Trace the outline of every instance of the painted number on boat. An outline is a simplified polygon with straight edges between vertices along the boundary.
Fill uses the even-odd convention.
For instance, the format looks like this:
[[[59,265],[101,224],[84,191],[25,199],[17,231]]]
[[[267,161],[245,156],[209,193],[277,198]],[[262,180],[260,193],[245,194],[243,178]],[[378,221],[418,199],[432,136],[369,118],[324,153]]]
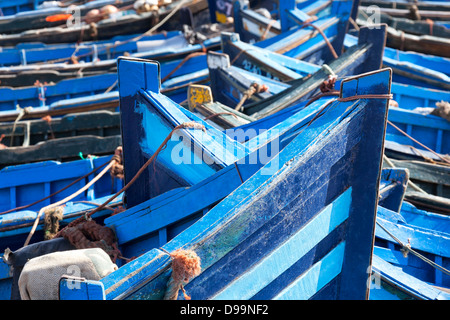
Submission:
[[[227,19],[227,17],[230,17],[232,13],[232,8],[233,6],[232,1],[226,0],[216,0],[216,18],[217,22],[222,23],[226,23]]]
[[[280,81],[279,78],[266,71],[255,65],[251,62],[246,59],[243,62],[243,68],[247,71],[263,76],[268,78],[273,79],[277,81]]]

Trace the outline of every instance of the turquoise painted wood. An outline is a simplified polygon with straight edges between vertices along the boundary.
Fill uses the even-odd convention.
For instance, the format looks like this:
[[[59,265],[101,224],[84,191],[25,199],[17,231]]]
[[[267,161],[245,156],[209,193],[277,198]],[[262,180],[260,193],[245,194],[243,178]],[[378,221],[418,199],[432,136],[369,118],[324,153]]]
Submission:
[[[128,247],[130,253],[145,242],[146,252],[101,280],[106,298],[153,299],[162,297],[170,272],[170,257],[159,246],[170,252],[178,248],[194,249],[201,258],[203,272],[186,286],[186,290],[194,299],[213,298],[230,285],[241,286],[236,281],[244,283],[254,266],[274,265],[286,248],[308,234],[315,223],[324,229],[325,239],[311,238],[313,249],[301,252],[289,262],[286,271],[278,270],[279,276],[249,295],[261,299],[290,297],[306,284],[311,283],[302,297],[316,299],[363,299],[367,297],[367,282],[372,251],[375,212],[387,107],[386,98],[327,104],[328,100],[318,100],[314,106],[326,106],[323,114],[291,139],[287,145],[265,165],[252,174],[243,174],[241,180],[233,164],[215,174],[219,175],[228,170],[235,172],[235,178],[222,185],[214,183],[211,177],[192,187],[176,189],[144,202],[105,221],[116,230],[121,248]],[[186,193],[186,202],[191,198],[187,194],[207,181],[221,189],[231,181],[237,181],[238,187],[212,208],[205,203],[192,213],[184,212],[189,206],[182,206],[177,197]],[[361,76],[343,83],[342,94],[351,96],[362,92],[389,93],[391,75],[388,69],[378,72]],[[141,72],[134,72],[135,83],[148,91],[159,89],[144,76],[157,70],[150,64],[143,64]],[[148,230],[145,236],[134,233],[135,228],[156,225],[143,222],[148,218],[160,220],[161,228],[154,231]],[[65,298],[87,297],[100,300],[104,295],[90,295],[72,290]],[[252,167],[239,162],[238,171],[250,173]],[[168,222],[163,212],[154,213],[159,207],[169,217],[177,215],[174,223]],[[277,163],[279,169],[268,174],[263,170]],[[204,201],[216,193],[210,192],[195,201]],[[364,172],[365,180],[358,179],[358,171]],[[130,236],[128,241],[119,240],[125,235]],[[178,210],[168,210],[176,204]],[[135,90],[135,99],[141,93]],[[135,223],[127,227],[127,221]],[[130,66],[138,62],[131,60]],[[153,237],[152,242],[144,241]],[[351,158],[354,162],[349,166]]]

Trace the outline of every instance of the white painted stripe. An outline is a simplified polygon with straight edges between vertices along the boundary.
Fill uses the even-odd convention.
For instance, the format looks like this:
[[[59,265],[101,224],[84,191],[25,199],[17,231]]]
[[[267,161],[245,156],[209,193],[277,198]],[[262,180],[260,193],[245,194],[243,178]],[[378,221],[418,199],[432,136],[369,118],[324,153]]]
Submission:
[[[334,201],[321,211],[318,215],[302,228],[298,232],[256,265],[250,270],[234,281],[217,294],[213,299],[224,300],[249,299],[290,267],[313,248],[333,230],[348,218],[351,202],[351,188],[349,188]]]

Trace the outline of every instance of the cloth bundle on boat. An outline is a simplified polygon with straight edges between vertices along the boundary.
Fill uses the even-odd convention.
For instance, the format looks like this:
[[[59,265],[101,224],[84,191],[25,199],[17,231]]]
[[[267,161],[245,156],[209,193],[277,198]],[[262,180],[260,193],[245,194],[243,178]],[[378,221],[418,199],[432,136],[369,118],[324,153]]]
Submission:
[[[71,276],[76,276],[81,277],[87,280],[99,280],[117,269],[117,267],[110,259],[106,252],[99,248],[88,248],[90,249],[71,250],[51,253],[29,260],[24,266],[19,279],[19,289],[22,300],[58,300],[59,282],[61,278],[68,273],[72,273]]]
[[[72,250],[76,249],[69,241],[64,238],[57,238],[55,239],[49,240],[28,245],[13,252],[7,248],[2,258],[4,263],[9,266],[10,272],[12,276],[11,291],[10,300],[21,300],[18,282],[24,266],[30,259],[51,253],[56,252]]]

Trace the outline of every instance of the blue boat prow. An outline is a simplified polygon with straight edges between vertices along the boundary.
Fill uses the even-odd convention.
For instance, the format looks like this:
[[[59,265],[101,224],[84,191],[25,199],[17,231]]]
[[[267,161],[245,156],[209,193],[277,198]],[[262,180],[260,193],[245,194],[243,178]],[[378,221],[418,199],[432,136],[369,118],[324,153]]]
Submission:
[[[215,193],[205,193],[198,199],[188,193],[203,183],[157,196],[105,221],[106,225],[114,228],[121,248],[137,246],[144,240],[156,234],[156,241],[146,243],[147,251],[100,281],[82,281],[77,291],[66,286],[71,279],[62,279],[60,283],[60,299],[163,299],[172,273],[171,262],[173,253],[179,249],[194,251],[201,261],[201,273],[184,287],[192,299],[366,299],[368,295],[367,281],[370,273],[383,146],[390,89],[391,71],[386,69],[342,80],[340,100],[320,99],[311,104],[311,109],[321,106],[315,117],[304,123],[303,127],[278,154],[252,175],[241,177],[240,185],[222,200],[192,212],[191,206],[204,202]],[[120,89],[126,94],[122,97],[128,105],[137,105],[139,101],[131,85],[157,93],[158,68],[155,63],[123,59],[119,63],[119,72],[127,70],[129,82],[120,81]],[[239,181],[238,174],[249,165],[244,162],[237,167],[230,165],[215,175],[233,169],[236,174],[232,181]],[[211,188],[224,188],[228,182],[209,178],[203,181],[209,183]],[[129,73],[126,64],[138,65],[140,71]],[[143,154],[136,142],[133,151],[139,159]],[[152,97],[161,104],[165,100],[156,94]],[[277,170],[268,171],[263,169],[276,165]],[[176,201],[178,196],[184,193],[184,201]],[[375,94],[364,100],[366,94]],[[189,217],[189,222],[182,225]]]
[[[183,123],[193,121],[203,122],[194,115],[186,112],[178,105],[164,95],[160,93],[160,68],[158,62],[147,62],[137,59],[119,59],[118,63],[120,95],[120,104],[125,170],[125,184],[136,174],[139,169],[155,152],[166,136],[177,126]],[[210,125],[203,123],[206,131],[185,129],[181,130],[169,141],[165,150],[158,155],[155,165],[146,169],[138,182],[128,190],[126,194],[128,208],[174,188],[190,186],[199,182],[221,169],[243,157],[247,152],[244,147]],[[183,154],[183,147],[179,145],[180,140],[188,145],[192,143],[197,146],[197,153]],[[231,153],[221,146],[226,144],[231,145],[237,154]],[[213,153],[200,152],[205,146],[217,152]],[[176,163],[172,161],[175,151],[179,159]]]

